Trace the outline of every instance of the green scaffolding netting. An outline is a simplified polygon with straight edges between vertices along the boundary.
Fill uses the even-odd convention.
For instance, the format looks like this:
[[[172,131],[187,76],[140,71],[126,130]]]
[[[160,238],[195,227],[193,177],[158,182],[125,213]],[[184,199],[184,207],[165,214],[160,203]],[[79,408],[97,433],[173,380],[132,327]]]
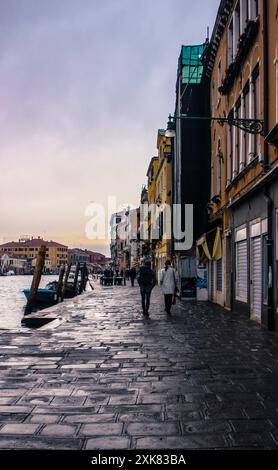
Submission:
[[[186,84],[189,83],[200,83],[203,73],[203,66],[201,60],[201,58],[205,48],[205,43],[200,45],[188,46],[182,46],[181,57],[181,73],[182,83]]]

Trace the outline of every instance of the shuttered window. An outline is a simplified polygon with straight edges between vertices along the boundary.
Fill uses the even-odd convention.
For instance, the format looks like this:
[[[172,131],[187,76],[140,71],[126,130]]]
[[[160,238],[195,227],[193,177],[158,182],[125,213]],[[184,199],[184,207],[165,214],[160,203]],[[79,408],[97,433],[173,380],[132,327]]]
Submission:
[[[243,302],[247,302],[247,281],[248,271],[247,248],[247,240],[243,240],[236,243],[236,296],[237,300],[239,300]]]

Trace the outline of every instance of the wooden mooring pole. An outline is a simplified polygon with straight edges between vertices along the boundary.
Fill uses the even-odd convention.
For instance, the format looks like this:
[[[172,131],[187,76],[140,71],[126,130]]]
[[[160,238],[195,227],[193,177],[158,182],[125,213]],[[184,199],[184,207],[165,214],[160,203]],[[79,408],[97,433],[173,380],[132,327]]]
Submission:
[[[46,251],[46,246],[42,245],[39,249],[34,273],[31,287],[30,292],[25,309],[24,314],[24,316],[27,315],[31,314],[36,295],[40,282],[43,269],[45,263]]]
[[[67,286],[68,279],[70,272],[72,264],[70,262],[67,266],[67,267],[64,279],[61,295],[61,301],[63,301]]]
[[[78,262],[76,266],[74,281],[73,286],[73,290],[75,296],[78,292],[78,277],[80,269],[80,262]]]
[[[86,263],[84,263],[81,269],[81,280],[80,284],[79,293],[80,295],[84,290],[85,292],[87,282],[88,280],[88,269]]]
[[[57,292],[57,302],[59,302],[60,298],[61,298],[63,285],[63,280],[65,272],[65,264],[62,264],[60,267],[58,283]]]

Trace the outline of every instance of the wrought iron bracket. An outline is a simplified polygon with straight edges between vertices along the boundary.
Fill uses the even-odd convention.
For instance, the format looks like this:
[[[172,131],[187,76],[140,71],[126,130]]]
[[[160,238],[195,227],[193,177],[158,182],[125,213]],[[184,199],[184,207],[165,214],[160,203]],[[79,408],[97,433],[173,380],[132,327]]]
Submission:
[[[236,127],[247,133],[255,135],[259,134],[263,135],[264,127],[264,121],[259,119],[236,118],[230,117],[225,118],[223,117],[202,117],[190,116],[183,114],[179,115],[169,115],[168,121],[168,125],[167,130],[173,130],[175,120],[180,119],[192,120],[196,120],[201,121],[199,120],[215,121],[223,127],[225,123],[226,124]]]
[[[215,120],[223,127],[226,122],[228,125],[236,127],[247,133],[255,135],[258,134],[263,134],[264,126],[264,121],[257,119],[247,119],[235,118],[237,119],[231,118],[212,118],[210,119]]]

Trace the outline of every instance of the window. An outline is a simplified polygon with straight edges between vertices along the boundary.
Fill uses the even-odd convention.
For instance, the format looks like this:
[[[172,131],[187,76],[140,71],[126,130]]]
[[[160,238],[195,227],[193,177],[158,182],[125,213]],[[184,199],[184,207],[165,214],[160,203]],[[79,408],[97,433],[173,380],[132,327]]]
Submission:
[[[222,77],[221,62],[220,60],[218,64],[217,79],[217,106],[219,105],[220,99],[220,94],[219,89],[221,85]]]
[[[241,159],[242,167],[245,167],[248,162],[250,158],[250,134],[243,131],[242,132],[242,154]],[[243,119],[248,119],[250,114],[249,115],[250,103],[250,89],[249,82],[248,82],[243,91],[242,115]]]
[[[234,58],[235,58],[237,51],[240,34],[240,1],[238,1],[233,16],[233,26],[234,24],[233,33],[233,52]]]
[[[227,126],[227,172],[226,170],[227,178],[227,183],[228,185],[231,181],[233,176],[233,130],[232,126]]]
[[[247,20],[248,22],[249,16],[249,0],[241,0],[241,9],[240,28],[240,34],[243,34],[244,30],[245,31]]]
[[[214,171],[213,160],[212,158],[211,165],[211,199],[214,195]]]
[[[215,114],[215,84],[213,80],[212,84],[211,95],[211,102],[212,116],[216,115]]]
[[[250,161],[253,157],[260,154],[260,135],[252,135],[235,127],[230,127],[227,131],[227,149],[228,153],[227,166],[227,183],[237,175]],[[253,72],[250,82],[248,81],[244,88],[242,93],[233,110],[230,112],[229,117],[246,119],[251,118],[260,119],[260,93],[259,70],[259,66],[257,65]]]
[[[228,66],[233,62],[234,58],[234,52],[233,33],[233,17],[232,17],[228,30],[228,49],[227,47],[228,56],[227,58]]]
[[[216,157],[217,167],[217,195],[220,195],[221,193],[222,179],[222,155],[220,141],[219,139],[218,144],[218,148]]]
[[[259,0],[249,0],[249,18],[250,20],[254,20],[258,17],[259,13]]]
[[[237,175],[240,170],[240,136],[241,132],[239,128],[234,126],[233,127],[233,178]],[[241,114],[241,99],[239,99],[235,107],[234,114],[235,119],[236,119],[240,118]]]
[[[221,188],[222,178],[221,172],[222,174],[221,161],[221,157],[218,153],[217,158],[217,195],[220,195],[221,193]]]
[[[238,0],[231,19],[228,29],[228,35],[227,39],[228,43],[227,52],[227,60],[228,66],[233,62],[236,56],[237,52],[239,39],[241,35],[245,32],[248,21],[256,19],[259,13],[259,0]]]

